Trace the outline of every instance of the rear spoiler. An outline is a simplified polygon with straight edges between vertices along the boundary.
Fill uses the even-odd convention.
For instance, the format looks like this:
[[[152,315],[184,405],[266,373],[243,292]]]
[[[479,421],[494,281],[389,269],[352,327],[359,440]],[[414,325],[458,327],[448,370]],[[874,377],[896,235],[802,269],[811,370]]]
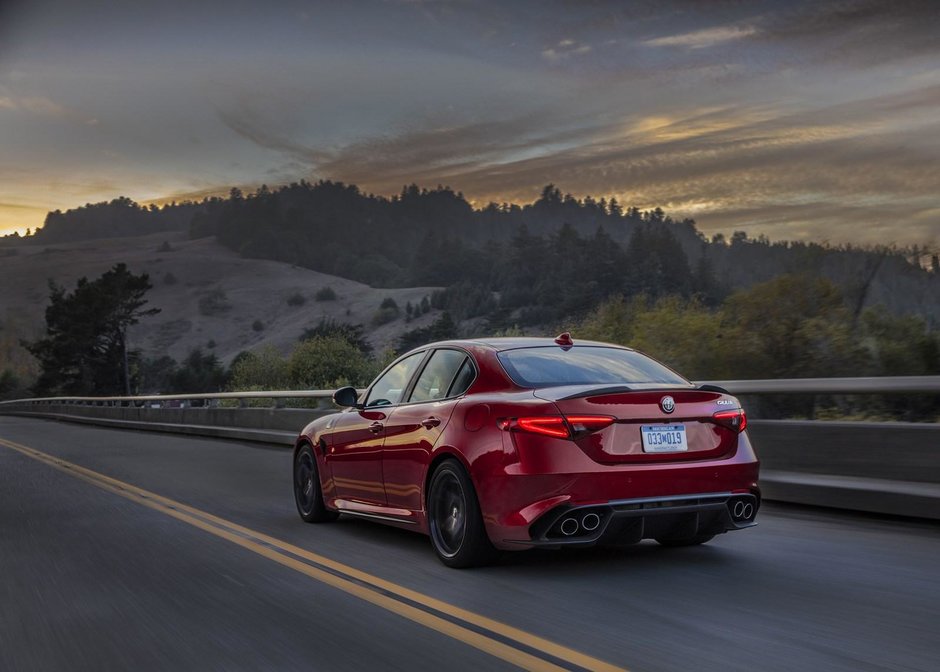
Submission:
[[[721,386],[705,383],[706,384],[699,385],[697,389],[703,391],[714,392],[724,394],[730,394],[730,392]]]
[[[562,398],[557,399],[556,401],[561,401],[592,396],[596,396],[633,391],[631,387],[624,385],[602,388],[594,388],[583,390]]]
[[[661,392],[666,393],[675,391],[692,390],[708,391],[729,394],[724,390],[717,386],[705,384],[698,387],[678,387],[672,386],[660,387],[656,386],[646,387],[633,387],[626,385],[617,385],[605,387],[599,387],[586,385],[565,396],[556,398],[549,395],[538,395],[539,389],[534,390],[537,397],[557,402],[581,398],[638,391],[651,392]]]

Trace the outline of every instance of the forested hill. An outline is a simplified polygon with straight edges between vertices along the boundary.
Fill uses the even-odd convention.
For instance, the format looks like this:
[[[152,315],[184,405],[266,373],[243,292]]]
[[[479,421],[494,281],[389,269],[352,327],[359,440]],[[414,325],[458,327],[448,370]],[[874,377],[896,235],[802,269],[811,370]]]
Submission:
[[[697,297],[707,304],[720,302],[729,292],[788,272],[824,275],[840,287],[851,311],[879,303],[897,312],[921,314],[933,325],[940,323],[940,270],[935,256],[931,271],[918,264],[917,250],[868,249],[750,239],[743,233],[707,240],[689,219],[675,221],[661,210],[643,211],[624,207],[614,199],[575,198],[548,184],[537,201],[526,206],[493,204],[475,210],[460,193],[441,187],[429,190],[411,186],[392,198],[364,194],[354,185],[323,181],[314,184],[302,182],[271,190],[265,187],[248,196],[233,188],[230,197],[144,208],[125,198],[48,215],[45,226],[29,239],[38,244],[176,230],[188,231],[193,238],[211,236],[246,257],[274,259],[382,287],[449,286],[435,301],[461,320],[485,315],[494,326],[547,323],[586,310],[611,294]]]

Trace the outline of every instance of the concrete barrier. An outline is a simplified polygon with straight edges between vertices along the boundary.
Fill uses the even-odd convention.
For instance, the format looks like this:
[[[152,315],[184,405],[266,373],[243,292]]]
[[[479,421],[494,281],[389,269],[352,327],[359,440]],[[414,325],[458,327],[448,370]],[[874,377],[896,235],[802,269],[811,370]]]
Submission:
[[[878,513],[940,519],[940,425],[903,422],[881,423],[772,420],[754,420],[749,423],[748,432],[761,460],[761,487],[766,499]]]

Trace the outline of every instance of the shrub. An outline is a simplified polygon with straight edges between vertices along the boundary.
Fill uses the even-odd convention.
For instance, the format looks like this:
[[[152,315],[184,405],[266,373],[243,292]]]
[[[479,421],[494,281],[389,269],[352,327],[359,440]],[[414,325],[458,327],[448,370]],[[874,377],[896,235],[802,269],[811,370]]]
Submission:
[[[260,320],[256,319],[252,324],[252,328],[255,332],[259,332],[264,330],[265,326],[263,322]]]
[[[400,309],[392,297],[387,297],[381,302],[379,309],[373,314],[372,323],[376,327],[390,322],[398,318],[400,314]]]
[[[319,302],[328,301],[334,301],[337,299],[337,295],[334,289],[329,286],[325,286],[316,292],[315,296],[315,300]]]
[[[202,315],[210,316],[219,314],[229,310],[232,306],[228,301],[226,293],[222,290],[217,288],[200,298],[198,303],[199,311]]]
[[[281,390],[290,388],[287,360],[272,346],[266,346],[251,352],[242,352],[233,360],[231,368],[229,390],[234,391],[267,390]]]
[[[445,312],[430,325],[405,332],[399,339],[399,347],[402,352],[407,351],[430,342],[452,339],[457,337],[457,326],[449,314]]]
[[[184,393],[195,393],[220,391],[225,388],[228,375],[215,354],[204,354],[198,347],[187,356],[169,378],[170,386],[173,392]]]
[[[373,314],[372,321],[372,326],[380,326],[393,321],[397,318],[399,314],[397,309],[385,308],[380,308]]]
[[[331,389],[346,385],[362,386],[368,383],[376,372],[376,364],[355,346],[341,336],[318,336],[298,344],[289,358],[288,367],[291,383],[295,389]]]
[[[300,340],[307,340],[318,337],[338,336],[344,338],[365,354],[371,356],[373,347],[366,339],[364,335],[364,327],[360,324],[340,323],[332,319],[323,318],[316,327],[305,329]]]
[[[287,305],[294,307],[298,307],[303,305],[306,303],[306,299],[300,292],[296,292],[287,298]]]
[[[175,275],[171,272],[167,272],[163,278],[163,283],[166,285],[174,285],[178,283],[178,280]]]

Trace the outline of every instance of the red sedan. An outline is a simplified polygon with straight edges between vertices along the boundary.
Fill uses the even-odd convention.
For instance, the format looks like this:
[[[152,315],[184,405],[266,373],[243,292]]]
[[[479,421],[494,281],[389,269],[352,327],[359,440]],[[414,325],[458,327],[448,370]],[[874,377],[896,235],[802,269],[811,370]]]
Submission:
[[[702,544],[717,534],[753,526],[760,500],[758,461],[746,433],[747,418],[739,402],[722,389],[710,385],[697,386],[656,361],[632,349],[596,342],[573,342],[567,333],[555,338],[498,338],[434,343],[403,355],[377,377],[360,399],[354,387],[337,390],[333,400],[346,410],[316,419],[299,435],[294,452],[294,494],[299,513],[307,523],[334,520],[341,512],[427,533],[437,554],[447,566],[464,567],[485,563],[499,550],[603,544],[629,544],[650,538],[668,546]]]

